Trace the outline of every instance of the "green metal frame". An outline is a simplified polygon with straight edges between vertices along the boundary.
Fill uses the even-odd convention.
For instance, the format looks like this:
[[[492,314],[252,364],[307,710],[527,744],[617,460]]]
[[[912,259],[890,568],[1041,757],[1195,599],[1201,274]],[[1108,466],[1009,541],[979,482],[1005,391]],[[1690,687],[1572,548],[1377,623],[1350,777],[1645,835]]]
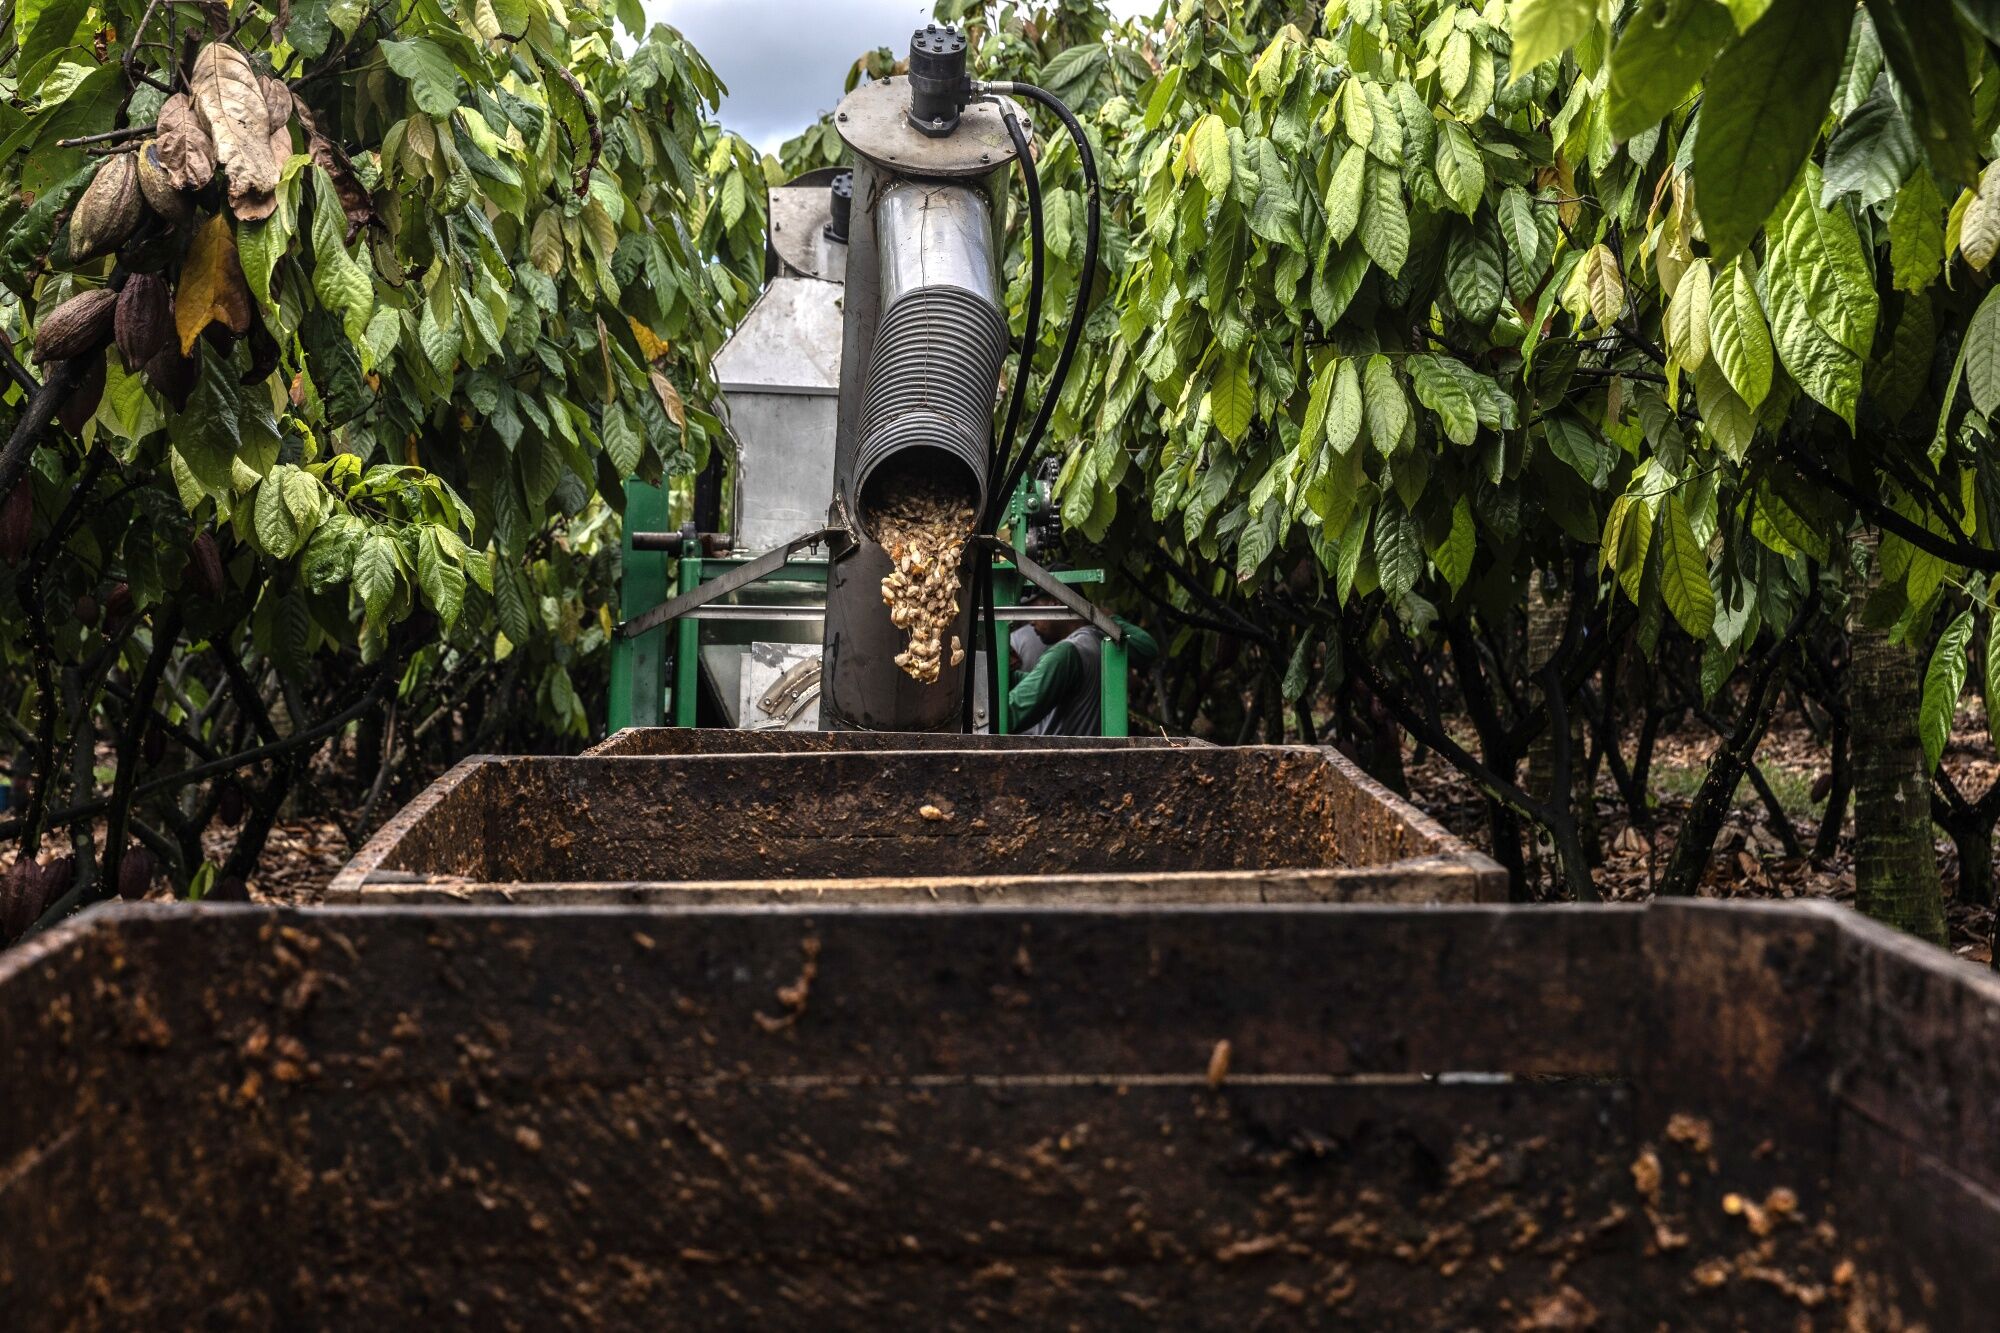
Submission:
[[[631,726],[697,725],[700,620],[684,617],[629,639],[614,638],[608,723],[611,732]],[[628,620],[744,562],[732,558],[670,557],[663,552],[634,552],[630,532],[668,530],[670,502],[665,488],[627,481],[620,595],[620,618]],[[1128,655],[1124,644],[1105,641],[1100,662],[1101,734],[1110,738],[1128,735]],[[993,643],[1000,695],[992,704],[998,733],[1013,734],[1007,699],[1012,687],[1008,623],[996,622]],[[994,567],[994,599],[997,606],[1018,606],[1022,581],[1014,564],[1002,560]],[[785,566],[784,578],[794,581],[824,582],[824,560],[799,560]],[[1025,485],[1010,501],[1007,514],[1012,532],[1025,531]],[[1082,585],[1103,582],[1101,570],[1070,570],[1055,575],[1064,582]],[[669,591],[669,563],[677,565]],[[667,662],[672,661],[672,682],[667,679]],[[668,633],[672,632],[674,648],[668,653]]]

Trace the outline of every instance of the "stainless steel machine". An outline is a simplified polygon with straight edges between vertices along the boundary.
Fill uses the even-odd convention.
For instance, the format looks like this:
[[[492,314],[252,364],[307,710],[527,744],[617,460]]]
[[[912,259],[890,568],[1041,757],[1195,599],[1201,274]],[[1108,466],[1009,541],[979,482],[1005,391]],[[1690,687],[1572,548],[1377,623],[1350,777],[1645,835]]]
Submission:
[[[770,284],[715,362],[735,447],[728,538],[673,530],[628,500],[629,550],[678,555],[678,595],[667,599],[665,578],[627,578],[613,691],[612,724],[664,721],[648,684],[671,661],[676,721],[694,723],[693,696],[705,686],[737,728],[815,724],[824,730],[957,731],[988,729],[1001,720],[1006,651],[1000,604],[1014,600],[1000,585],[1026,579],[1050,589],[1063,615],[1090,620],[1107,635],[1105,722],[1122,734],[1124,710],[1122,631],[1108,618],[1027,555],[1018,513],[1010,546],[992,536],[1045,429],[1082,326],[1076,311],[1053,380],[1024,439],[1017,441],[1023,405],[1018,383],[998,440],[992,424],[1009,341],[1001,261],[1010,174],[1021,168],[1030,218],[1030,331],[1039,326],[1041,277],[1040,196],[1019,96],[1042,102],[1076,137],[1090,183],[1087,271],[1097,243],[1095,172],[1081,127],[1055,97],[1028,84],[980,84],[968,77],[964,36],[933,25],[913,35],[907,73],[858,86],[835,110],[836,127],[852,154],[852,171],[813,173],[771,192]],[[962,663],[923,683],[895,665],[908,637],[892,623],[880,590],[893,566],[872,520],[879,494],[917,477],[963,498],[975,517],[960,569],[953,637],[970,647]]]

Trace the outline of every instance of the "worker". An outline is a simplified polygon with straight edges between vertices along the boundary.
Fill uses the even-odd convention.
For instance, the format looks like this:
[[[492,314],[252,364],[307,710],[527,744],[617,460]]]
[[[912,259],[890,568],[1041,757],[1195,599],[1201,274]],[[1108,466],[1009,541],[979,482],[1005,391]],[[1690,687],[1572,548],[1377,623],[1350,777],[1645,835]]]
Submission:
[[[1008,695],[1010,730],[1016,734],[1096,736],[1102,734],[1101,701],[1101,650],[1105,635],[1093,626],[1067,618],[1051,618],[1027,622],[1010,635],[1010,656],[1018,676]],[[1129,661],[1150,661],[1157,653],[1157,644],[1148,633],[1120,617],[1113,618],[1124,631]],[[1023,605],[1054,604],[1043,591],[1031,584],[1023,591]]]

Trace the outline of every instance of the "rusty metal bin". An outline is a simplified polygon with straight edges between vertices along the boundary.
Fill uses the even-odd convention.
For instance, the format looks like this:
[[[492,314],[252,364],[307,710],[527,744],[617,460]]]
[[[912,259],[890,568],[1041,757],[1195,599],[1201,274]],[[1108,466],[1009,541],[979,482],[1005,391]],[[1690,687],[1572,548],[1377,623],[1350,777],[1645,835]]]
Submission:
[[[8,1330],[172,1328],[830,1328],[1987,1329],[2000,1294],[2000,980],[1832,907],[1675,904],[1642,908],[1196,906],[896,909],[121,906],[94,911],[0,958],[0,1303]]]
[[[990,743],[982,747],[872,749],[881,739],[685,731],[622,733],[690,751],[665,755],[600,754],[573,758],[473,758],[459,765],[384,826],[329,887],[328,902],[701,902],[796,901],[836,894],[852,902],[1406,901],[1497,900],[1505,895],[1505,873],[1327,748],[1096,744],[1053,746]],[[703,749],[744,743],[782,747],[761,752]]]

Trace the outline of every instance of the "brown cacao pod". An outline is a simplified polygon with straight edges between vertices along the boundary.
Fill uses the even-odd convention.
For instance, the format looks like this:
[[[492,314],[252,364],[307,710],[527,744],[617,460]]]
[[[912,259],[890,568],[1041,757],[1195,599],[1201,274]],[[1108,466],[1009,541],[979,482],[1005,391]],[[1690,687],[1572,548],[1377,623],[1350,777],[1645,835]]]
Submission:
[[[106,158],[73,208],[69,224],[69,258],[76,264],[108,253],[124,242],[142,219],[144,206],[139,184],[137,156],[133,153],[118,153]]]
[[[218,817],[225,826],[233,827],[241,823],[246,811],[246,804],[242,789],[236,782],[230,781],[225,784],[220,794],[217,809]]]
[[[117,878],[117,887],[120,897],[128,901],[136,901],[144,898],[153,878],[153,859],[150,851],[140,844],[135,843],[127,847],[120,861]]]
[[[210,600],[221,599],[225,590],[223,569],[218,547],[212,533],[204,531],[196,536],[191,545],[185,577],[190,579],[197,594]]]
[[[40,868],[30,859],[22,858],[0,875],[0,944],[10,943],[19,938],[39,914]]]
[[[95,626],[100,618],[101,608],[97,598],[89,593],[83,593],[76,598],[73,607],[73,612],[78,622],[87,626]]]
[[[87,291],[72,297],[46,314],[37,326],[32,359],[35,364],[72,358],[97,348],[111,336],[118,294],[108,288]]]
[[[174,324],[171,299],[165,279],[158,274],[140,273],[130,276],[119,294],[114,323],[115,341],[126,368],[132,370],[148,363],[166,346],[173,335]]]
[[[32,544],[33,500],[31,483],[28,477],[22,476],[11,493],[0,504],[0,557],[10,566],[16,566],[25,558]]]
[[[113,585],[105,600],[105,611],[112,626],[120,623],[131,614],[133,607],[133,599],[129,583],[120,582]]]
[[[98,408],[106,387],[107,373],[105,356],[94,352],[81,359],[83,367],[75,388],[58,409],[58,420],[63,429],[72,435],[79,436]]]
[[[199,343],[194,354],[186,357],[181,354],[176,339],[170,336],[166,344],[143,368],[146,379],[179,410],[184,409],[198,380],[200,362]]]
[[[156,139],[147,139],[133,156],[136,160],[136,175],[140,191],[146,203],[161,217],[176,227],[184,227],[192,218],[192,204],[186,194],[174,188],[162,163]]]

